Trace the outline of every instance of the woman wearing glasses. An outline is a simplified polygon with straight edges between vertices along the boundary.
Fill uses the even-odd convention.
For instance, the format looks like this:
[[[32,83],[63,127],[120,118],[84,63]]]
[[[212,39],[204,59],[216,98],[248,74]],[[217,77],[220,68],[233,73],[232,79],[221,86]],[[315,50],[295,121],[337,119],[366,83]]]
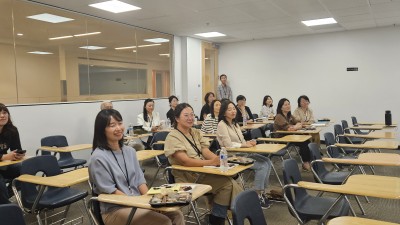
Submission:
[[[170,132],[166,139],[164,151],[171,165],[180,165],[188,167],[216,166],[220,165],[219,157],[209,150],[209,141],[202,136],[201,132],[197,129],[192,128],[194,121],[194,113],[192,107],[186,103],[180,103],[175,110],[175,119],[174,130]],[[225,224],[225,219],[231,202],[242,189],[234,179],[230,177],[217,175],[205,174],[198,175],[197,173],[177,170],[173,170],[172,173],[174,176],[176,182],[194,182],[211,185],[212,187],[213,202],[211,212],[209,219],[210,224],[215,225],[221,225]]]
[[[301,95],[298,99],[298,106],[294,112],[293,115],[296,119],[296,120],[300,122],[304,125],[309,125],[315,122],[313,112],[310,108],[309,106],[310,102],[309,98],[305,95]]]

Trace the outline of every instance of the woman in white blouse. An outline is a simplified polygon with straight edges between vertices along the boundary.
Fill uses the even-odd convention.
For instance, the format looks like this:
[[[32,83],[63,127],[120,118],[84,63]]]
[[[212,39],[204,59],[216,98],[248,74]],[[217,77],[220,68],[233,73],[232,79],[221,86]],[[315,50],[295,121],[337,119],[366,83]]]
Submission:
[[[143,126],[142,128],[147,131],[149,132],[153,132],[159,129],[160,125],[160,116],[158,112],[154,112],[154,100],[150,99],[147,99],[144,101],[143,112],[137,116],[137,124]]]
[[[272,96],[266,95],[263,99],[263,103],[262,108],[260,112],[260,116],[258,117],[265,117],[269,118],[270,117],[274,117],[275,115],[275,113],[273,107],[273,101],[271,97]]]

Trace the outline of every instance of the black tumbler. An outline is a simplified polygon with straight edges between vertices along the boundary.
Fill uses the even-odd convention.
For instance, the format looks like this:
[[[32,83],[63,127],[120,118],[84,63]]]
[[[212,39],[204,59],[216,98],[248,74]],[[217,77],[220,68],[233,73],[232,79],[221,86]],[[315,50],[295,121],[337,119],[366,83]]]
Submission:
[[[392,117],[391,112],[390,110],[386,110],[385,113],[385,125],[388,126],[392,125]]]

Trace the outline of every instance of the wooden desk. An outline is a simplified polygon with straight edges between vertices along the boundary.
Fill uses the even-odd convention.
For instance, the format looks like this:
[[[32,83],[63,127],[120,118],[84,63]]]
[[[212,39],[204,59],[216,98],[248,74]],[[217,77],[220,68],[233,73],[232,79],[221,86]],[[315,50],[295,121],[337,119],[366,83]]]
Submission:
[[[318,144],[319,146],[320,142],[320,131],[323,129],[320,127],[316,127],[316,129],[314,130],[303,130],[305,129],[294,131],[285,131],[281,130],[275,131],[275,133],[288,134],[306,135],[311,135],[312,137],[312,142],[314,142]]]
[[[362,144],[350,144],[336,143],[335,146],[343,148],[348,148],[367,149],[380,149],[397,150],[399,143],[398,141],[384,140],[378,140],[374,141],[369,141]]]
[[[204,137],[215,138],[217,137],[217,134],[207,133],[202,133],[203,138]]]
[[[373,133],[363,134],[349,134],[345,133],[344,136],[347,137],[354,137],[366,139],[396,139],[396,133],[394,132],[371,132]]]
[[[344,216],[342,217],[338,217],[328,221],[328,225],[398,225],[397,223],[393,223],[382,221],[369,219],[357,217]]]
[[[256,140],[271,142],[292,143],[300,143],[308,140],[312,138],[312,136],[308,135],[286,135],[286,136],[279,138],[259,138]]]
[[[185,171],[200,173],[204,173],[216,175],[225,176],[233,176],[253,166],[252,163],[251,165],[247,165],[245,166],[239,165],[226,171],[227,172],[221,172],[219,168],[199,167],[188,167],[177,165],[171,165],[172,169],[180,170]]]
[[[25,157],[19,160],[12,161],[10,160],[6,160],[0,161],[0,167],[5,166],[11,165],[15,164],[20,163],[26,159],[30,158],[32,156],[25,156]]]
[[[129,140],[138,139],[151,136],[153,134],[149,133],[145,133],[145,134],[134,135],[130,136],[124,136],[124,140],[129,141]]]
[[[68,172],[64,173],[54,176],[45,177],[30,175],[25,174],[20,176],[16,179],[22,182],[26,182],[34,184],[47,186],[58,187],[68,187],[88,180],[89,178],[88,168],[80,168],[82,169],[78,169]]]
[[[266,124],[260,123],[249,123],[245,126],[241,126],[241,128],[240,126],[241,130],[246,130],[257,129],[264,126]]]
[[[385,128],[388,128],[384,125],[365,125],[363,126],[355,126],[349,127],[349,129],[362,130],[366,130],[370,131],[381,130]]]
[[[400,166],[400,155],[398,154],[384,153],[362,153],[356,159],[340,158],[322,158],[322,161],[331,163],[340,164],[362,165],[377,166]]]
[[[274,120],[257,120],[256,118],[256,121],[249,121],[246,123],[251,124],[264,124],[262,125],[270,124],[274,123]]]
[[[345,195],[355,195],[391,199],[400,200],[400,178],[396,177],[381,176],[371,175],[353,175],[348,178],[345,184],[339,185],[333,185],[317,183],[309,182],[302,181],[298,182],[298,186],[308,189],[318,191],[330,192],[340,194],[340,195],[319,222],[319,224],[323,223],[327,218],[331,212],[331,211],[340,200],[344,198]]]
[[[257,145],[252,147],[246,148],[226,148],[227,151],[232,152],[237,152],[254,153],[265,153],[270,154],[275,153],[282,149],[286,147],[286,145],[284,144],[259,144]]]
[[[383,122],[358,122],[358,125],[364,125],[362,126],[367,125],[380,125],[385,126],[387,125]],[[393,124],[388,126],[389,127],[397,127],[397,123],[391,123]]]
[[[162,211],[167,212],[180,210],[180,206],[153,208],[149,203],[149,202],[152,196],[151,195],[131,196],[122,195],[108,194],[100,194],[97,199],[101,202],[109,203],[126,206],[133,207],[148,209],[152,209],[158,211]],[[196,200],[196,199],[210,191],[212,189],[210,185],[198,184],[189,184],[194,186],[192,193],[192,201]]]
[[[83,150],[88,149],[92,149],[92,144],[77,144],[79,145],[74,145],[63,147],[58,147],[42,146],[38,148],[41,150],[56,152],[70,152]]]
[[[164,151],[162,150],[140,150],[142,151],[138,151],[136,152],[138,160],[138,161],[142,161],[153,158],[160,155],[164,154]]]

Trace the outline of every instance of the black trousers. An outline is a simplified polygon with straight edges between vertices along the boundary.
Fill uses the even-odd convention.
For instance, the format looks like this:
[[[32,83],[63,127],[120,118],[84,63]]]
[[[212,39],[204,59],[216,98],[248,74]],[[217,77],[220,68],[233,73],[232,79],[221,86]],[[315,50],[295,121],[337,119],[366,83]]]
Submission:
[[[11,189],[11,183],[9,184],[10,186],[8,187],[7,188],[6,181],[7,180],[11,182],[14,178],[15,178],[21,175],[20,174],[21,165],[19,162],[18,164],[14,164],[6,167],[5,169],[1,168],[0,169],[0,204],[5,204],[10,203],[9,198],[10,197],[9,192]]]
[[[311,160],[311,153],[308,147],[308,144],[311,142],[309,141],[304,141],[306,142],[298,143],[293,143],[293,145],[297,146],[301,149],[300,150],[299,152],[303,162],[310,162]]]

